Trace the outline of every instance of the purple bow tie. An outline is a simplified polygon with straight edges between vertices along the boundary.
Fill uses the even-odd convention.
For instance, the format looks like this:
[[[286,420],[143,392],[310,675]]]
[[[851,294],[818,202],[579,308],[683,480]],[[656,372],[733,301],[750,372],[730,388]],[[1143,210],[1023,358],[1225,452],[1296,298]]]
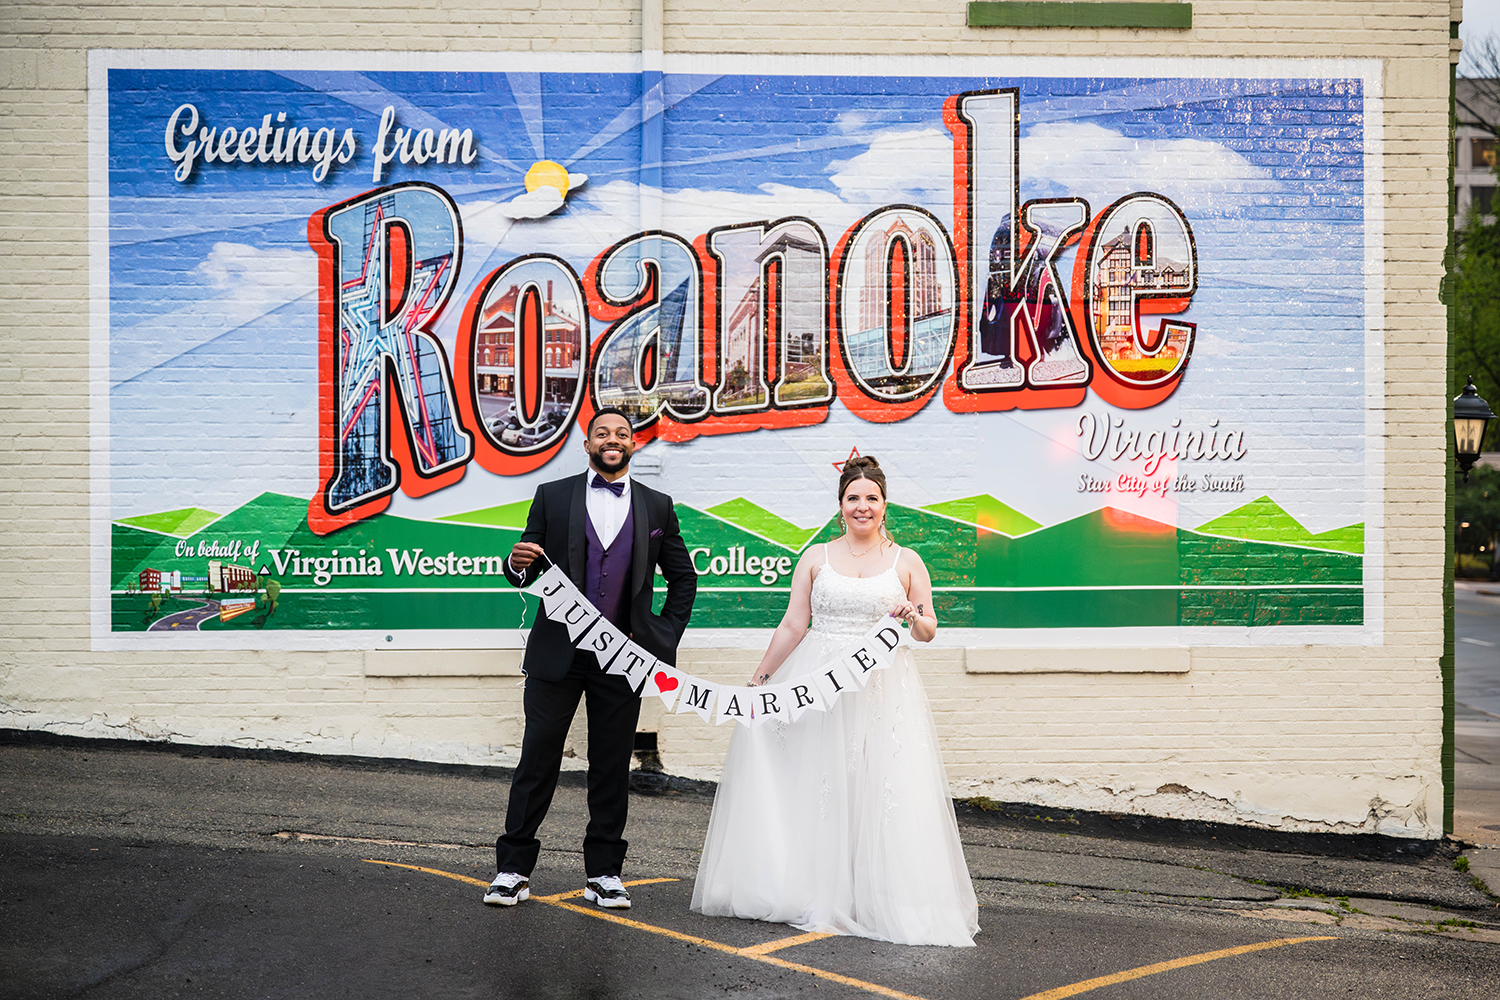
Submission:
[[[591,488],[608,490],[617,497],[623,496],[625,485],[623,481],[611,482],[607,481],[600,475],[596,473],[590,483]]]

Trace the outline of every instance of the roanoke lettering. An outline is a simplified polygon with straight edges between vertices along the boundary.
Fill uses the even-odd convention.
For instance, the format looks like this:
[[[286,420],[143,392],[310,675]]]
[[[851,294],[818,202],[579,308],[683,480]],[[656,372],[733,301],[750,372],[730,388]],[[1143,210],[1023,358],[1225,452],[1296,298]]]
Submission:
[[[415,498],[452,486],[472,460],[499,476],[530,473],[550,461],[584,410],[584,400],[625,411],[641,442],[821,424],[834,397],[863,420],[884,423],[908,419],[939,396],[954,413],[1074,407],[1091,392],[1109,406],[1130,411],[1155,406],[1174,393],[1191,359],[1197,325],[1171,316],[1188,310],[1199,286],[1195,239],[1183,210],[1161,194],[1124,191],[1098,213],[1082,197],[1020,201],[1020,90],[1004,88],[953,95],[943,107],[954,141],[954,232],[925,207],[892,204],[865,215],[837,238],[807,219],[729,220],[704,234],[640,231],[600,250],[580,277],[563,259],[543,252],[524,254],[477,278],[458,327],[453,356],[435,330],[461,272],[463,242],[458,205],[437,186],[405,182],[374,190],[313,213],[307,232],[320,260],[319,484],[309,505],[308,526],[322,536],[383,511],[397,487]],[[1236,460],[1247,452],[1242,433],[1227,429],[1134,431],[1114,417],[1079,427],[1091,457],[1145,462],[1148,477],[1168,458]],[[404,128],[388,106],[374,148],[374,181],[393,163],[471,162],[468,134]],[[285,153],[268,116],[254,136],[228,151],[245,160]],[[168,127],[168,151],[180,162],[189,155],[177,140],[198,128],[196,110],[185,104]],[[742,573],[769,585],[786,573],[779,556],[770,566],[741,552]],[[485,420],[477,399],[513,391],[510,421]],[[734,573],[732,553],[695,555],[699,575]],[[405,573],[458,575],[453,564],[429,564]]]

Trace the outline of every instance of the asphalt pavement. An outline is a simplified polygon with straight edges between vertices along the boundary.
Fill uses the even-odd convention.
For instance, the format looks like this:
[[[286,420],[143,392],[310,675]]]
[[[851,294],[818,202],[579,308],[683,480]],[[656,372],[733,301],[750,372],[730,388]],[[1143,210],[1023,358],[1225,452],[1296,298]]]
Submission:
[[[1455,785],[1454,836],[1473,846],[1464,853],[1474,873],[1500,894],[1500,584],[1460,581],[1455,584]]]
[[[644,773],[634,775],[627,878],[636,904],[627,912],[604,912],[582,901],[583,775],[567,773],[541,834],[545,845],[528,902],[508,910],[479,902],[493,871],[493,842],[505,809],[510,773],[496,769],[106,743],[0,740],[0,998],[327,997],[466,997],[577,1000],[819,997],[918,1000],[1205,997],[1239,1000],[1320,996],[1485,998],[1500,997],[1500,871],[1500,585],[1458,584],[1455,838],[1436,843],[1303,835],[982,803],[959,804],[960,831],[980,902],[981,933],[972,949],[915,948],[692,913],[687,906],[714,790],[707,784]]]
[[[580,839],[586,816],[580,775],[567,775],[542,833],[545,846],[528,902],[506,910],[482,905],[509,783],[505,771],[312,759],[234,759],[180,749],[12,744],[0,755],[0,997],[494,997],[511,998],[898,997],[937,1000],[968,998],[1153,997],[1297,998],[1321,994],[1492,999],[1500,979],[1500,906],[1455,866],[1460,846],[1309,838],[1259,841],[1241,831],[1012,809],[960,808],[961,831],[980,902],[981,933],[973,949],[912,948],[855,938],[810,936],[786,926],[692,914],[687,903],[712,800],[710,787],[642,774],[632,797],[628,870],[636,905],[626,913],[605,913],[583,902]]]

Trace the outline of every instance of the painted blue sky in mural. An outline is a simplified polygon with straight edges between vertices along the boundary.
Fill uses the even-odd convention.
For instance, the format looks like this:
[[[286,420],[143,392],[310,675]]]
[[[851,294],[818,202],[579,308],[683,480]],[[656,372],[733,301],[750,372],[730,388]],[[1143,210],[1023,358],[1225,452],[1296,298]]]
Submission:
[[[450,348],[463,303],[484,275],[524,252],[556,252],[581,273],[601,250],[639,229],[659,186],[660,225],[691,239],[718,225],[797,215],[814,219],[833,244],[849,225],[884,204],[916,204],[952,228],[952,138],[942,122],[943,100],[961,91],[1019,87],[1021,198],[1085,197],[1094,213],[1133,190],[1162,193],[1180,205],[1194,228],[1201,273],[1190,316],[1200,330],[1192,368],[1170,405],[1173,414],[1245,425],[1261,445],[1278,500],[1291,507],[1304,496],[1309,524],[1320,530],[1362,518],[1365,369],[1364,97],[1358,80],[669,75],[645,96],[637,74],[113,69],[109,74],[109,184],[111,504],[114,517],[194,505],[225,511],[267,488],[306,497],[316,481],[316,260],[305,235],[311,213],[385,183],[416,180],[440,185],[460,204],[465,257],[450,305],[436,329]],[[352,129],[359,142],[354,157],[315,182],[311,164],[199,163],[187,182],[176,181],[164,141],[167,120],[186,103],[211,127],[245,129],[284,112],[286,127]],[[822,451],[857,436],[878,453],[889,427],[865,425],[837,407],[823,427],[694,442],[707,464],[721,447],[794,464],[779,492],[756,500],[795,519],[818,520],[806,495],[826,477]],[[1078,417],[1050,411],[959,417],[935,401],[906,429],[1003,441],[1019,463],[1045,468],[1054,426]],[[402,128],[472,129],[478,153],[471,164],[391,163],[377,184],[373,146],[388,106]],[[572,447],[567,460],[509,482],[474,469],[459,488],[397,507],[434,515],[528,497],[537,481],[573,470]],[[528,218],[523,175],[543,159],[559,162],[579,180],[556,213]],[[945,459],[924,476],[914,454],[908,478],[933,500],[1008,488],[1004,469],[958,483]],[[678,498],[702,507],[750,488],[716,493],[686,480],[667,484]],[[1199,523],[1249,498],[1205,498],[1181,523]],[[1287,417],[1313,410],[1327,418],[1313,432]]]

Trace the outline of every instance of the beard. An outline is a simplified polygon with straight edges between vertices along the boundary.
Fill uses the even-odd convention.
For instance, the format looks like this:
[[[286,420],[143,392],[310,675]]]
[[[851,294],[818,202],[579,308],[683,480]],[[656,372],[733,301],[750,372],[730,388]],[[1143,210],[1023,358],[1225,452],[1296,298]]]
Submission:
[[[629,452],[623,449],[617,452],[611,451],[608,456],[603,452],[591,452],[591,461],[597,471],[613,474],[628,467],[630,456]]]

